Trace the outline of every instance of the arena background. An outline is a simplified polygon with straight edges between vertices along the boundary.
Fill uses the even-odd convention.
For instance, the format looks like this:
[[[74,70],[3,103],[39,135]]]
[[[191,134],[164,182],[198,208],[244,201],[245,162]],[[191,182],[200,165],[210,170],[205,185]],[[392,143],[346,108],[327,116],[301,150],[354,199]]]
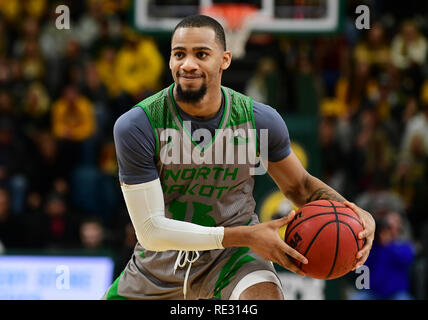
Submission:
[[[124,267],[131,255],[136,239],[119,187],[112,129],[116,119],[139,101],[170,84],[172,80],[168,66],[171,28],[158,22],[198,12],[200,1],[88,0],[59,1],[37,0],[0,0],[0,299],[98,299]],[[379,259],[371,263],[377,271],[370,274],[370,284],[382,283],[382,272],[391,283],[402,281],[409,282],[407,293],[415,299],[427,299],[428,181],[428,92],[427,69],[428,4],[420,0],[392,1],[289,0],[264,1],[245,1],[260,8],[267,3],[272,4],[276,20],[305,22],[327,14],[332,5],[339,10],[334,12],[335,24],[329,30],[315,27],[294,29],[280,22],[275,29],[267,23],[251,33],[243,56],[234,60],[224,75],[224,85],[247,94],[277,109],[289,128],[293,149],[310,172],[332,186],[347,198],[373,213],[379,222],[390,211],[396,212],[401,219],[401,226],[388,241],[409,245],[414,253],[398,259],[404,266],[402,274],[391,273],[392,261]],[[278,267],[289,299],[351,299],[357,292],[358,274],[353,272],[337,280],[326,281],[301,278]],[[256,177],[255,196],[260,217],[263,222],[286,214],[293,206],[277,189],[267,175]],[[369,28],[358,27],[356,8],[365,4],[369,10]],[[70,10],[70,28],[58,28],[57,22],[63,11],[55,11],[62,4]],[[148,8],[148,12],[137,12],[141,6]]]

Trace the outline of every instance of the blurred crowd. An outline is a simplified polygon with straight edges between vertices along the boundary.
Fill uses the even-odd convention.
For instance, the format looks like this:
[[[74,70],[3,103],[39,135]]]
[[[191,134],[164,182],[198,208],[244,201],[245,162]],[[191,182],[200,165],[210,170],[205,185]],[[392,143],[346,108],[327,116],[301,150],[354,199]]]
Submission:
[[[0,1],[0,246],[5,252],[17,249],[51,250],[76,249],[88,250],[88,254],[111,254],[117,258],[117,270],[121,269],[130,257],[136,239],[122,200],[117,174],[117,166],[112,131],[115,120],[137,102],[162,88],[162,77],[165,70],[165,60],[153,38],[141,36],[130,27],[128,18],[131,1],[103,0],[61,1],[33,0],[27,1]],[[54,12],[59,4],[66,4],[70,11],[70,29],[58,29],[55,24],[61,12]]]
[[[91,254],[113,254],[116,258],[116,276],[129,260],[136,238],[120,193],[112,130],[115,119],[138,102],[169,84],[168,52],[157,38],[139,34],[130,27],[129,16],[132,0],[78,0],[68,1],[28,0],[0,0],[0,252],[26,249],[41,250],[81,249]],[[398,241],[409,243],[410,261],[403,270],[410,273],[415,264],[423,269],[428,243],[428,154],[428,29],[411,17],[399,19],[395,15],[379,14],[373,19],[369,30],[357,30],[354,25],[356,1],[350,1],[344,30],[340,35],[309,37],[252,35],[247,46],[247,56],[234,63],[242,66],[247,57],[256,57],[257,67],[250,63],[251,77],[240,76],[236,90],[242,89],[256,100],[272,105],[286,118],[287,114],[317,115],[319,122],[318,134],[322,169],[322,179],[349,199],[374,214],[381,227],[398,229],[391,214],[399,215],[399,231],[390,236],[376,236],[379,246],[387,246]],[[60,4],[68,4],[71,15],[71,29],[57,29],[55,8]],[[411,278],[404,291],[416,294]],[[234,76],[232,67],[225,75],[226,82]]]

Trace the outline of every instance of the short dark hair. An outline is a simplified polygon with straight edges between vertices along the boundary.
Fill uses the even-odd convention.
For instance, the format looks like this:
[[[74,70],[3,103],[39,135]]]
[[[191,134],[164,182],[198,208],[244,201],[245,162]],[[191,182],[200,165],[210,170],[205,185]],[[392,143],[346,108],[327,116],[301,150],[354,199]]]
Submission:
[[[176,30],[180,28],[193,28],[208,27],[214,30],[216,38],[219,42],[223,48],[223,50],[226,50],[226,40],[224,28],[222,26],[218,21],[211,17],[204,15],[192,15],[188,16],[178,23],[174,29],[172,36],[174,35]]]

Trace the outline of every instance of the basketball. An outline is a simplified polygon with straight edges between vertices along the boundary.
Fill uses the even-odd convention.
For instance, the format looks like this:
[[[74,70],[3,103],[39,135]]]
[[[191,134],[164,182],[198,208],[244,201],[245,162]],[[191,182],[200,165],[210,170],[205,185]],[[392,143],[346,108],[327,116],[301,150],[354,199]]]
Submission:
[[[285,242],[308,259],[308,264],[305,265],[299,262],[294,261],[299,268],[309,276],[313,278],[330,280],[341,277],[351,271],[356,260],[356,254],[362,247],[365,241],[358,239],[358,234],[364,229],[358,217],[353,210],[349,208],[342,203],[328,200],[318,200],[306,204],[297,211],[295,217],[287,226],[284,238]]]

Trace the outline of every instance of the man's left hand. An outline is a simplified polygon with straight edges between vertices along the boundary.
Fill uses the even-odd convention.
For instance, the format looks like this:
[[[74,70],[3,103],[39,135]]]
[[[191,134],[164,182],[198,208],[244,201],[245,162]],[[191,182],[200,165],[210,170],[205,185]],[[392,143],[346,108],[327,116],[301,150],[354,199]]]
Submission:
[[[361,250],[357,252],[356,256],[357,260],[355,265],[353,269],[354,270],[360,267],[364,264],[368,257],[373,243],[375,231],[375,222],[371,214],[363,209],[348,201],[345,201],[344,204],[354,211],[360,219],[362,223],[364,230],[359,233],[358,236],[359,239],[365,239],[365,243]]]

